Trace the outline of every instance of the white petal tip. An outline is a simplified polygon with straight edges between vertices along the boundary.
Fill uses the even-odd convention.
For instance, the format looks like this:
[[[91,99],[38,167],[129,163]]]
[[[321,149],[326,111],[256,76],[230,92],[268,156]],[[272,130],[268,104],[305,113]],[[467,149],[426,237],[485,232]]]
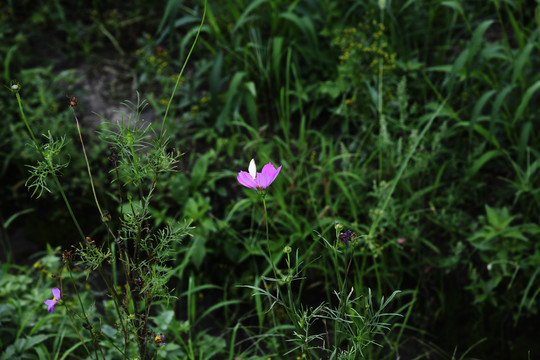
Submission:
[[[256,177],[256,165],[254,159],[251,159],[248,169],[249,173],[252,177],[254,180]]]

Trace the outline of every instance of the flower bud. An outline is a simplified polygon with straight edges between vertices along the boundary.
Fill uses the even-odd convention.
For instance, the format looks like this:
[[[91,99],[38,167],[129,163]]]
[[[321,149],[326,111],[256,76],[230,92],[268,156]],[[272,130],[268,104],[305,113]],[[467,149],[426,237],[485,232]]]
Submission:
[[[18,93],[20,91],[21,87],[19,83],[15,81],[11,81],[9,89],[14,93]]]

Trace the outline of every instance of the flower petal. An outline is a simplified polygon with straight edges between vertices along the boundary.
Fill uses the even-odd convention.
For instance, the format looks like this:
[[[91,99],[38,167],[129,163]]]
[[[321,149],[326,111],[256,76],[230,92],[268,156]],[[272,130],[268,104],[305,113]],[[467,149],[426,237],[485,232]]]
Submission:
[[[265,173],[257,173],[257,178],[256,180],[261,189],[265,189],[272,183],[271,178],[270,176]]]
[[[263,187],[259,180],[259,184],[264,188],[270,185],[275,179],[278,175],[281,169],[281,165],[279,168],[275,169],[271,162],[264,166],[262,170],[262,174],[266,177],[264,181],[266,185],[267,186]]]
[[[248,169],[249,173],[253,179],[256,179],[256,165],[254,159],[251,159]]]
[[[59,289],[55,287],[55,288],[52,289],[53,297],[58,300],[59,298],[60,300],[61,294],[61,293]]]
[[[54,312],[54,308],[57,303],[57,301],[53,300],[46,300],[45,299],[44,304],[48,305],[48,312],[50,313]]]
[[[237,179],[242,185],[248,187],[248,188],[257,189],[257,183],[253,177],[248,173],[244,171],[240,171],[238,174]]]

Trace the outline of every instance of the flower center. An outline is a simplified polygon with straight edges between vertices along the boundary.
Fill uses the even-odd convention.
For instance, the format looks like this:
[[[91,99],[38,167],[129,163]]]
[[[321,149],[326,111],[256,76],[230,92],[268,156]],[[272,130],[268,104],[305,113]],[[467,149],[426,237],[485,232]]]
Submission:
[[[58,301],[58,298],[57,300],[54,296],[52,300],[54,301]]]

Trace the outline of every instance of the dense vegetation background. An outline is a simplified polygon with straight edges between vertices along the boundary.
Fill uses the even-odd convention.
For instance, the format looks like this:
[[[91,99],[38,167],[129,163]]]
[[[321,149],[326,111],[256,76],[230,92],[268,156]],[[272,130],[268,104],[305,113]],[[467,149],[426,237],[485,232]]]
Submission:
[[[193,219],[192,236],[179,245],[168,283],[178,299],[155,316],[170,341],[164,358],[185,358],[189,347],[198,358],[268,358],[263,333],[292,337],[291,329],[270,329],[264,324],[267,305],[239,285],[256,283],[265,271],[264,214],[256,192],[242,187],[235,179],[253,157],[260,166],[270,161],[283,167],[266,199],[273,254],[289,245],[304,263],[296,299],[307,307],[336,303],[334,274],[348,278],[356,297],[380,299],[401,290],[388,307],[403,316],[388,317],[390,331],[379,337],[368,358],[437,359],[532,359],[539,356],[540,192],[539,103],[540,97],[540,14],[537,1],[407,1],[229,0],[209,1],[205,23],[179,89],[169,108],[167,129],[170,150],[184,154],[175,174],[160,178],[150,208],[154,228],[177,219]],[[141,116],[158,130],[179,71],[196,34],[204,7],[201,1],[18,1],[1,2],[0,9],[0,62],[6,87],[14,78],[20,83],[27,114],[37,134],[66,135],[67,145],[61,179],[87,234],[97,240],[107,233],[95,208],[68,96],[75,94],[96,188],[113,222],[119,212],[111,167],[115,155],[100,137],[103,118],[119,122],[122,101],[149,101]],[[0,279],[0,351],[24,358],[59,358],[77,341],[59,315],[47,318],[43,304],[60,266],[60,253],[80,241],[55,187],[37,199],[25,186],[29,166],[36,162],[15,97],[6,89],[0,98],[2,111],[0,134],[0,218],[2,226],[2,267]],[[348,261],[336,266],[322,240],[336,241],[336,222],[355,233],[353,247],[340,247]],[[79,277],[91,300],[103,297],[103,285],[96,277]],[[106,300],[95,311],[106,319]],[[67,356],[85,357],[72,349]],[[302,352],[292,352],[287,358],[302,356]]]

